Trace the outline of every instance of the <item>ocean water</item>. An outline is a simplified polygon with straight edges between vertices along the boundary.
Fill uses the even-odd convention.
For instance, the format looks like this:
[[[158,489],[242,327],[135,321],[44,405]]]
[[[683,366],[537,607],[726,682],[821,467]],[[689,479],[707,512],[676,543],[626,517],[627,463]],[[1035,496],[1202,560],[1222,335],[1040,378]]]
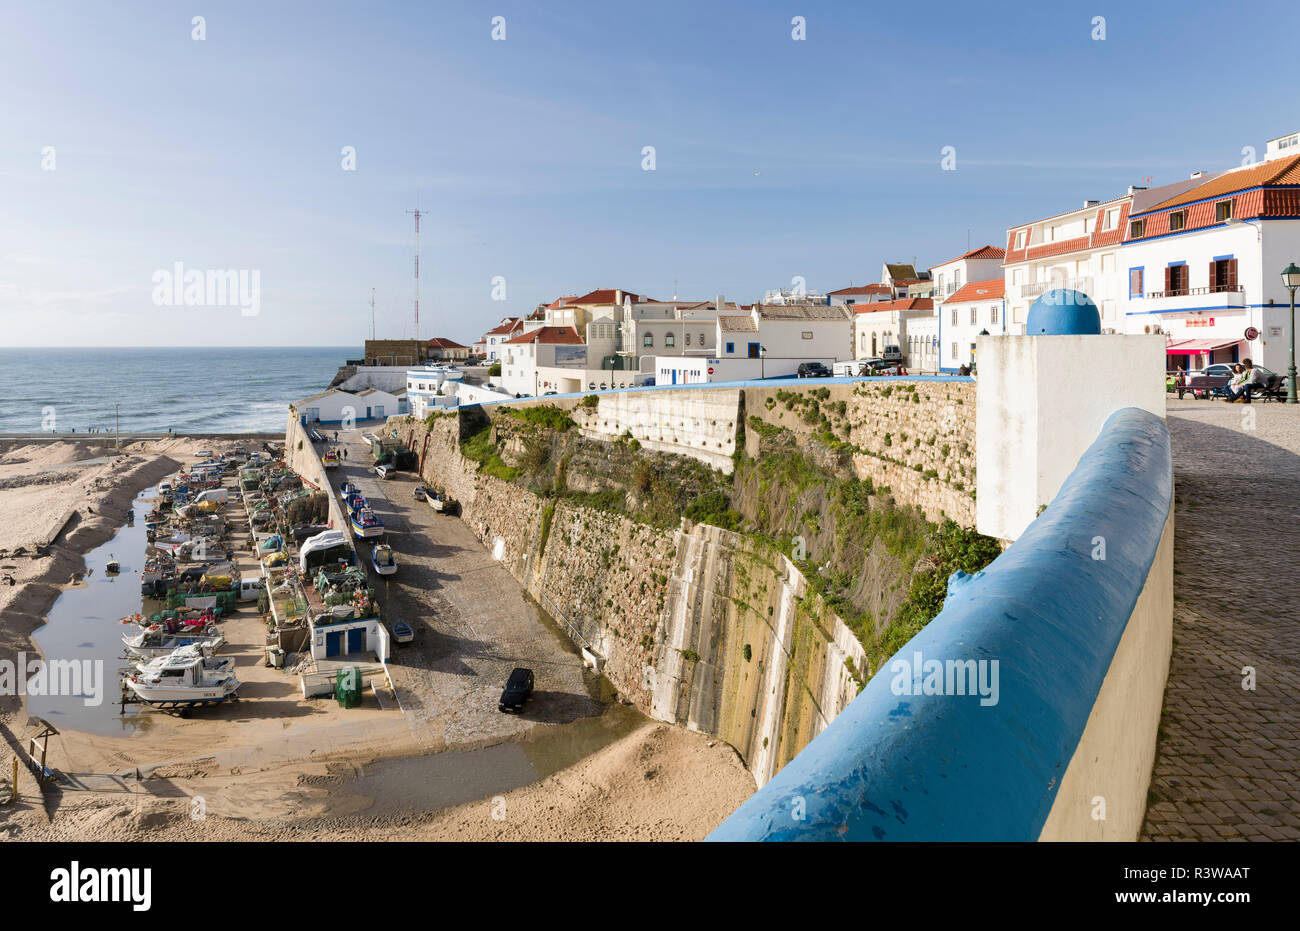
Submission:
[[[121,431],[200,433],[283,432],[289,403],[325,389],[345,360],[359,356],[360,346],[333,348],[154,348],[0,349],[0,433],[49,432],[52,424],[58,433],[85,433],[90,426],[109,432],[114,429],[114,405],[119,403]]]

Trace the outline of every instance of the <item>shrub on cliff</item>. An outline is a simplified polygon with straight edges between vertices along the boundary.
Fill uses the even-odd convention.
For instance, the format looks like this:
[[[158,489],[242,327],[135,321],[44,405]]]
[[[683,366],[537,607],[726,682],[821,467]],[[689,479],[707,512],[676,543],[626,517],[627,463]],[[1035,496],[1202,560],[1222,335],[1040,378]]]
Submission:
[[[542,405],[528,408],[508,408],[503,412],[512,417],[533,425],[539,426],[559,432],[567,431],[576,425],[567,412],[553,405]]]

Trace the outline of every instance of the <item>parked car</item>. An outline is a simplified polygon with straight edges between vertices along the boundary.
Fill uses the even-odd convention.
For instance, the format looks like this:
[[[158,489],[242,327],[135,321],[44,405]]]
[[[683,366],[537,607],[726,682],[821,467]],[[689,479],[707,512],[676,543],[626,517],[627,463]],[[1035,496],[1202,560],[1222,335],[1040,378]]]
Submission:
[[[389,479],[396,470],[391,465],[385,464],[382,464],[375,466],[374,471],[377,476],[382,479]]]
[[[422,501],[426,499],[426,490],[424,485],[420,484],[415,486],[412,493],[414,499]]]
[[[801,378],[818,377],[830,377],[833,373],[822,362],[806,362],[799,365],[797,371],[797,377]]]
[[[1225,376],[1231,378],[1233,374],[1232,368],[1236,363],[1217,363],[1206,367],[1205,369],[1188,373],[1188,375]],[[1259,365],[1255,365],[1254,368],[1262,373],[1266,378],[1274,375],[1275,373],[1268,369]]]
[[[499,701],[499,712],[522,712],[526,701],[531,697],[534,686],[534,675],[532,670],[526,668],[518,667],[513,670],[506,684]]]

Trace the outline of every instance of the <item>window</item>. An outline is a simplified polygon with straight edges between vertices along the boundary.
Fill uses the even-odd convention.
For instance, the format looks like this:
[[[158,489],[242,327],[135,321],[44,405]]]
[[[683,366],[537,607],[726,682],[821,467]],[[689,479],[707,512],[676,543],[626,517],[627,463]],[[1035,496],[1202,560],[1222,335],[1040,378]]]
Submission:
[[[760,358],[760,343],[749,343],[747,347],[748,351],[748,358]]]
[[[1234,213],[1233,209],[1234,205],[1232,200],[1227,200],[1216,203],[1215,208],[1216,222],[1223,222],[1234,217]]]
[[[1143,295],[1144,283],[1144,267],[1138,267],[1129,269],[1129,298],[1141,298]]]
[[[643,347],[654,347],[654,339],[652,333],[646,332],[643,337]]]
[[[978,312],[976,307],[971,307],[970,312],[970,324],[975,326],[978,322]]]
[[[675,347],[675,336],[671,331],[665,335],[664,339],[664,343],[665,347]]]
[[[958,311],[956,307],[951,310],[951,325],[955,326],[958,325]]]
[[[734,346],[734,342],[727,342],[725,345],[725,349],[726,353],[731,354],[735,352]]]
[[[996,324],[999,322],[999,308],[995,305],[990,307],[990,324]]]
[[[1089,235],[1095,230],[1095,217],[1085,217],[1084,222],[1084,234]]]
[[[1100,268],[1102,273],[1113,273],[1115,269],[1115,253],[1109,253],[1101,255]]]
[[[955,362],[958,358],[958,343],[955,341],[951,343],[951,359]]]
[[[1136,239],[1144,236],[1145,226],[1145,220],[1130,220],[1129,239]]]
[[[953,286],[954,290],[959,290],[962,285],[962,273],[960,268],[954,270],[953,275]]]
[[[1026,230],[1020,230],[1016,232],[1013,249],[1019,250],[1024,248],[1025,242]]]
[[[1168,265],[1166,272],[1166,296],[1186,295],[1188,291],[1189,277],[1189,270],[1186,263]]]
[[[1237,260],[1231,256],[1220,256],[1211,260],[1209,270],[1209,285],[1212,293],[1238,291],[1237,278]]]
[[[689,347],[691,344],[691,336],[688,331],[685,335],[685,345]]]
[[[1170,214],[1170,231],[1179,231],[1185,229],[1186,219],[1186,211],[1175,211]]]
[[[801,331],[801,339],[805,340],[809,340],[813,339],[813,331]]]
[[[705,333],[701,332],[698,335],[698,344],[702,347],[706,345]]]
[[[1119,208],[1110,208],[1105,213],[1103,219],[1103,231],[1114,230],[1118,223],[1118,219],[1120,211]]]

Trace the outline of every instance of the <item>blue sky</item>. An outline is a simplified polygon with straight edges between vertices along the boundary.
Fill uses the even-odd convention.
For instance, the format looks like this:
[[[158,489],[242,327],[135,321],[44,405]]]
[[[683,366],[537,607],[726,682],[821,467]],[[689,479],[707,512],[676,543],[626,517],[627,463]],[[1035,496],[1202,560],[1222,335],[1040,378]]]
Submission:
[[[696,3],[29,3],[0,9],[0,345],[357,345],[369,333],[369,289],[375,288],[380,335],[412,335],[412,206],[428,211],[422,225],[421,332],[469,342],[504,315],[528,313],[539,301],[601,287],[620,287],[660,298],[725,296],[748,302],[797,275],[824,291],[877,279],[881,261],[941,262],[985,241],[1002,245],[1006,226],[1113,196],[1149,177],[1155,185],[1239,164],[1242,148],[1300,128],[1295,56],[1267,54],[1300,20],[1292,4],[1128,3]],[[152,275],[179,262],[189,269],[247,269],[260,273],[260,309],[155,306]],[[942,147],[955,147],[957,171],[940,170]],[[642,171],[642,146],[655,146],[656,171]],[[356,171],[341,170],[343,146],[356,147]],[[505,16],[506,41],[492,41],[492,17]],[[491,300],[493,277],[505,277],[507,301]],[[206,39],[191,38],[193,15],[205,16]],[[805,17],[806,40],[791,39],[793,16]],[[1105,16],[1106,40],[1092,39],[1094,16]],[[54,148],[55,170],[41,170],[46,146]]]

